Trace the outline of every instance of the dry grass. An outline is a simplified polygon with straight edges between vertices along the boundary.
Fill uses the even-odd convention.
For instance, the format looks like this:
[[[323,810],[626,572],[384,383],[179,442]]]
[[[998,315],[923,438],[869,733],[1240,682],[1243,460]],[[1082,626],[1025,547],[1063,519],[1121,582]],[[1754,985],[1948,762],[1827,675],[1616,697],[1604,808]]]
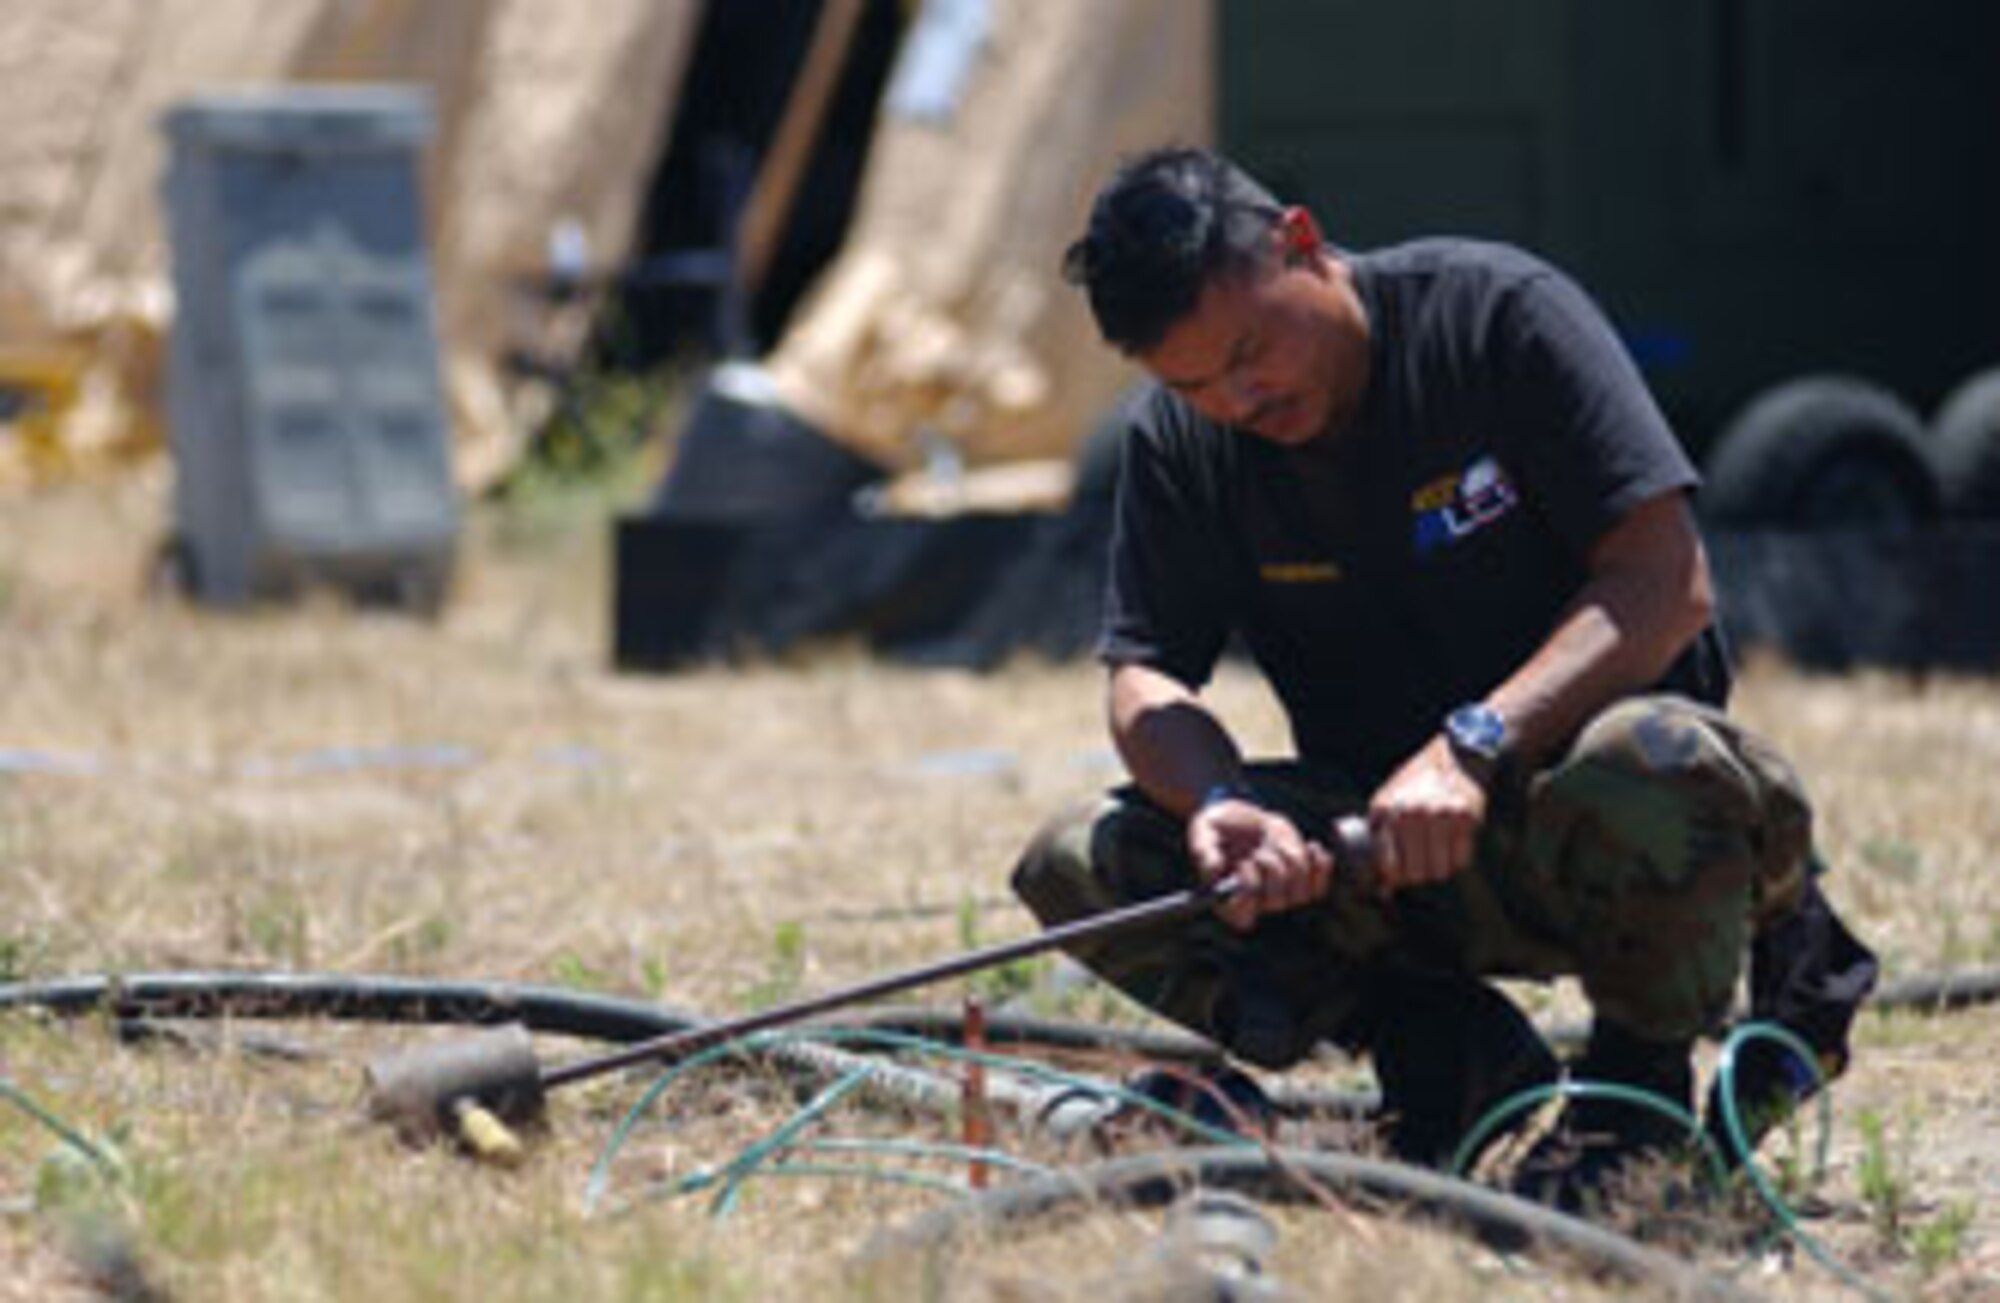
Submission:
[[[1022,663],[990,676],[897,670],[836,650],[800,663],[660,678],[615,677],[605,669],[607,570],[599,530],[542,529],[530,548],[491,516],[476,521],[460,598],[441,627],[352,615],[331,605],[228,619],[141,597],[146,556],[163,522],[163,485],[136,480],[0,506],[0,740],[16,763],[0,779],[0,967],[38,975],[83,971],[268,966],[568,982],[719,1012],[790,990],[820,989],[1027,928],[999,899],[1012,856],[1043,816],[1112,777],[1090,669]],[[236,1299],[898,1296],[899,1284],[844,1276],[840,1264],[874,1229],[936,1201],[925,1193],[827,1180],[755,1184],[737,1216],[712,1221],[701,1199],[652,1204],[621,1218],[584,1220],[577,1199],[591,1160],[635,1089],[619,1081],[559,1098],[553,1131],[519,1172],[479,1170],[442,1154],[411,1154],[355,1120],[356,1061],[406,1034],[314,1026],[285,1032],[331,1057],[291,1066],[243,1055],[121,1048],[97,1025],[55,1028],[0,1020],[0,1073],[121,1150],[136,1175],[110,1213],[152,1277],[180,1297]],[[1763,665],[1748,677],[1741,712],[1794,756],[1817,793],[1838,896],[1899,972],[2000,961],[2000,920],[1985,870],[2000,828],[1990,775],[2000,754],[2000,688],[1977,681],[1803,678]],[[1992,1283],[2000,1236],[1988,1155],[2000,1144],[2000,1114],[1984,1064],[2000,1046],[2000,1020],[1983,1012],[1945,1020],[1872,1019],[1864,1058],[1843,1088],[1826,1234],[1888,1289],[1916,1288],[1920,1272],[1866,1222],[1858,1110],[1882,1115],[1917,1228],[1971,1206],[1956,1256],[1925,1288],[1947,1297],[1953,1272]],[[1388,1298],[1590,1297],[1580,1282],[1493,1273],[1491,1261],[1417,1230],[1384,1229],[1366,1243],[1300,1211],[1286,1214],[1279,1278],[1312,1292]],[[1157,1223],[1103,1216],[970,1257],[947,1280],[953,1298],[1120,1297],[1117,1273]],[[620,1180],[724,1159],[783,1115],[772,1096],[720,1102],[696,1091],[671,1129],[642,1133]],[[77,1212],[0,1212],[0,1299],[80,1294]],[[0,1209],[51,1183],[48,1135],[0,1107]],[[1229,673],[1216,691],[1226,713],[1257,746],[1283,738],[1273,703],[1247,674]],[[1756,1284],[1799,1297],[1838,1296],[1828,1277],[1805,1264]],[[85,1191],[44,1201],[70,1211],[103,1202]],[[1086,1012],[1132,1016],[1090,996]]]

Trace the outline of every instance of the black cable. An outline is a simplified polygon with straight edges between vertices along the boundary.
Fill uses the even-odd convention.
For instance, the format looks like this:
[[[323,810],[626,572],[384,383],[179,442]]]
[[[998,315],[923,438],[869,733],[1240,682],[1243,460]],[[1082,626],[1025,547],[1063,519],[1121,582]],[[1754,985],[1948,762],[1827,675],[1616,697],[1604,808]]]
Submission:
[[[1431,1170],[1348,1155],[1291,1149],[1263,1151],[1232,1147],[1203,1147],[1129,1156],[1011,1184],[932,1211],[870,1238],[858,1258],[864,1267],[907,1255],[939,1253],[962,1235],[998,1232],[1090,1204],[1145,1208],[1170,1202],[1197,1184],[1278,1203],[1312,1203],[1306,1180],[1326,1191],[1392,1205],[1400,1211],[1416,1211],[1508,1249],[1556,1248],[1603,1272],[1664,1285],[1680,1297],[1744,1301],[1752,1295],[1673,1256],[1598,1225]]]
[[[1888,983],[1871,996],[1863,1007],[1877,1011],[1939,1012],[1959,1009],[2000,1000],[2000,969],[1987,968],[1954,972],[1915,975]]]
[[[994,1045],[1032,1045],[1055,1049],[1126,1051],[1153,1061],[1209,1064],[1222,1062],[1224,1054],[1212,1043],[1191,1033],[1172,1029],[1106,1027],[1102,1025],[993,1010],[987,1014],[987,1041]],[[2000,1001],[2000,968],[1920,975],[1885,984],[1865,1002],[1864,1011],[1935,1013]],[[951,1008],[917,1005],[880,1005],[834,1015],[825,1024],[898,1032],[954,1042],[962,1041],[963,1015]],[[1542,1038],[1558,1049],[1578,1049],[1589,1041],[1588,1021],[1567,1021],[1541,1027]],[[1747,1016],[1747,1009],[1738,1009],[1737,1018]]]
[[[647,1002],[556,988],[506,983],[327,974],[216,972],[164,973],[82,977],[0,986],[0,1010],[36,1008],[67,1017],[105,1012],[118,1019],[220,1018],[277,1019],[325,1018],[344,1021],[479,1026],[518,1022],[533,1030],[621,1044],[690,1028],[703,1021],[700,1016]]]
[[[693,1027],[704,1020],[700,1015],[643,1000],[524,984],[362,975],[220,971],[181,971],[145,974],[87,976],[0,985],[0,1010],[37,1008],[68,1017],[105,1012],[118,1019],[173,1018],[331,1019],[421,1024],[491,1025],[519,1021],[531,1030],[623,1044]],[[1160,1061],[1213,1062],[1221,1057],[1211,1044],[1188,1033],[1140,1028],[1110,1028],[1074,1021],[996,1012],[988,1015],[988,1043],[1082,1050],[1117,1050]],[[1955,1010],[2000,1000],[2000,968],[1920,975],[1888,983],[1865,1004],[1867,1011],[1932,1013]],[[962,1015],[953,1010],[916,1006],[883,1006],[842,1015],[824,1025],[858,1026],[944,1039],[962,1037]],[[1557,1043],[1582,1038],[1583,1027],[1557,1026],[1544,1034]]]
[[[188,1018],[336,1019],[399,1023],[481,1025],[519,1022],[531,1030],[612,1042],[633,1042],[699,1025],[700,1016],[639,1000],[530,985],[373,976],[194,971],[72,978],[0,985],[0,1013],[32,1007],[67,1017],[103,1013],[120,1020]],[[1441,1174],[1339,1154],[1283,1151],[1285,1163],[1321,1182],[1442,1212],[1490,1237],[1536,1236],[1613,1267],[1626,1263],[1635,1274],[1692,1273],[1692,1267],[1600,1228]],[[1004,1188],[960,1208],[933,1214],[892,1235],[909,1237],[912,1246],[950,1237],[965,1220],[1009,1222],[1060,1208],[1081,1198],[1158,1199],[1194,1176],[1248,1191],[1293,1184],[1263,1154],[1236,1150],[1188,1150],[1175,1155],[1144,1155]],[[1158,1057],[1214,1057],[1196,1038],[1136,1029],[1110,1029],[1009,1015],[994,1021],[989,1040],[1067,1048],[1120,1048]],[[1883,987],[1865,1007],[1877,1011],[1944,1012],[2000,1000],[2000,969],[1907,977]],[[956,1012],[888,1009],[848,1019],[866,1025],[941,1028],[957,1026]],[[1338,1093],[1315,1104],[1342,1113],[1366,1112],[1366,1095]],[[1691,1280],[1708,1296],[1740,1297],[1733,1288],[1696,1273]]]

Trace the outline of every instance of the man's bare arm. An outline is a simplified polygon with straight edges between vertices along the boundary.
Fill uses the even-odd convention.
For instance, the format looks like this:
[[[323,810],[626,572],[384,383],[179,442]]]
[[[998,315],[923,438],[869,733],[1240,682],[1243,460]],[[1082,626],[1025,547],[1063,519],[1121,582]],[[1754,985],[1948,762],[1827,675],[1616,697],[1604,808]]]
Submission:
[[[1113,667],[1109,685],[1109,707],[1113,737],[1132,779],[1156,802],[1187,819],[1187,845],[1192,864],[1204,882],[1233,877],[1240,888],[1217,912],[1233,926],[1247,930],[1260,916],[1299,907],[1325,895],[1334,866],[1330,854],[1317,840],[1310,840],[1283,815],[1262,807],[1244,790],[1241,752],[1222,724],[1187,685],[1148,667],[1128,664]],[[1240,795],[1207,800],[1217,789],[1238,791]]]
[[[1588,556],[1589,577],[1548,638],[1527,661],[1486,698],[1507,723],[1510,761],[1531,767],[1541,764],[1586,720],[1618,696],[1655,682],[1711,619],[1714,600],[1705,556],[1686,496],[1672,491],[1637,506],[1598,541]],[[1486,792],[1441,735],[1422,747],[1372,798],[1369,812],[1377,837],[1377,870],[1389,888],[1442,880],[1470,865],[1477,831],[1486,814]]]
[[[1526,663],[1493,692],[1487,701],[1507,720],[1512,749],[1525,764],[1539,764],[1591,716],[1620,695],[1655,683],[1711,620],[1714,607],[1712,585],[1703,547],[1685,494],[1673,491],[1642,503],[1604,535],[1588,554],[1589,578],[1548,639]]]
[[[1136,664],[1114,665],[1110,675],[1108,699],[1111,732],[1118,752],[1133,780],[1155,801],[1179,815],[1191,815],[1205,794],[1219,787],[1240,785],[1242,778],[1241,752],[1224,727],[1190,688],[1160,671]]]

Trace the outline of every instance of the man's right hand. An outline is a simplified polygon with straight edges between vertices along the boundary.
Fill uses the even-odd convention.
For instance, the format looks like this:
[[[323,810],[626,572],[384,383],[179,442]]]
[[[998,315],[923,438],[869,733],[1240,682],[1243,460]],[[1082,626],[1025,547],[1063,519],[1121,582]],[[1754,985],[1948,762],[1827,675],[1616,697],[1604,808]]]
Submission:
[[[1229,926],[1248,931],[1261,916],[1287,911],[1323,898],[1329,889],[1334,860],[1324,846],[1304,838],[1289,820],[1244,798],[1228,797],[1203,804],[1188,820],[1187,843],[1193,864],[1204,885],[1233,877],[1238,888],[1216,911]]]

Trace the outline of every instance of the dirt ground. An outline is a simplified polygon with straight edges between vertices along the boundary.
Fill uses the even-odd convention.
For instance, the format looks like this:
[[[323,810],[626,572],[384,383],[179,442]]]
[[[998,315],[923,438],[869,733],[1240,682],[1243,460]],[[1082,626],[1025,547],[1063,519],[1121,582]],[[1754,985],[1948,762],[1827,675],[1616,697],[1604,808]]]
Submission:
[[[248,615],[211,614],[144,594],[147,559],[164,526],[164,480],[156,474],[0,504],[0,975],[37,979],[77,973],[243,968],[476,978],[577,987],[721,1015],[1029,931],[1003,893],[1007,868],[1041,818],[1116,778],[1090,667],[1019,662],[991,675],[891,668],[839,647],[779,663],[640,678],[607,668],[609,577],[603,531],[576,510],[474,514],[455,602],[439,624],[354,613],[331,601]],[[305,1024],[268,1030],[314,1057],[298,1064],[257,1052],[235,1026],[229,1052],[120,1045],[103,1023],[0,1017],[0,1077],[121,1157],[129,1179],[106,1191],[42,1125],[0,1102],[0,1299],[83,1296],[123,1279],[124,1297],[314,1298],[903,1296],[903,1287],[849,1275],[848,1259],[875,1231],[940,1202],[937,1193],[831,1179],[756,1183],[727,1219],[700,1198],[646,1202],[618,1218],[584,1217],[580,1196],[592,1162],[639,1088],[622,1078],[574,1092],[518,1170],[493,1172],[439,1151],[411,1153],[356,1119],[357,1063],[418,1033]],[[1898,977],[2000,965],[2000,914],[1989,871],[1999,837],[2000,683],[1881,675],[1817,679],[1758,662],[1747,671],[1738,712],[1792,755],[1816,794],[1835,896]],[[2000,1298],[2000,1009],[1865,1018],[1856,1065],[1834,1093],[1829,1175],[1807,1199],[1805,1228],[1871,1289],[1889,1297]],[[1600,1290],[1580,1278],[1512,1266],[1434,1234],[1305,1208],[1281,1213],[1274,1278],[1301,1297],[1590,1297]],[[1142,1254],[1158,1220],[1108,1213],[992,1248],[922,1283],[942,1298],[1161,1297],[1119,1266]],[[727,1160],[788,1114],[784,1093],[713,1083],[674,1095],[615,1170],[620,1189]],[[1841,1298],[1857,1291],[1804,1254],[1709,1248],[1701,1261],[1752,1291],[1790,1298]],[[1031,1008],[1136,1024],[1135,1012],[1044,963],[1021,974]],[[1232,668],[1213,690],[1222,712],[1257,750],[1283,747],[1276,707],[1250,674]],[[934,1123],[873,1116],[849,1124],[877,1135],[951,1138]],[[1575,1014],[1573,993],[1522,991],[1539,1016]],[[1305,1074],[1320,1085],[1365,1083],[1365,1071],[1334,1061]],[[923,997],[954,1008],[962,985]]]

